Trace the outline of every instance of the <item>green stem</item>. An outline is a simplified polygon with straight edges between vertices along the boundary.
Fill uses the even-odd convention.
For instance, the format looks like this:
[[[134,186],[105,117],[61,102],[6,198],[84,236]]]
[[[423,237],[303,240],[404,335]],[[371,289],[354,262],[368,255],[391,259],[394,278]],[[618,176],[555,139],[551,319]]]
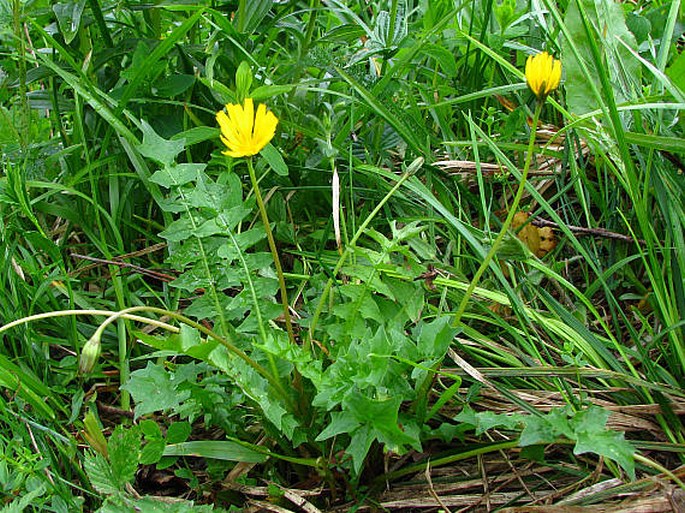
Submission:
[[[127,332],[125,322],[123,318],[119,318],[117,322],[118,349],[119,361],[119,381],[122,386],[121,391],[120,403],[122,410],[127,411],[130,409],[130,393],[122,387],[128,382],[130,373],[127,348]]]
[[[318,12],[318,4],[320,4],[320,0],[310,0],[310,15],[307,26],[305,39],[303,46],[303,54],[305,54],[309,48],[312,42],[312,39],[316,24],[316,20]]]
[[[685,484],[672,472],[655,461],[649,459],[637,453],[634,454],[634,459],[639,462],[647,466],[652,468],[668,477],[676,483],[681,489],[685,490]]]
[[[0,327],[0,334],[14,327],[38,320],[60,317],[69,316],[87,315],[94,316],[104,316],[108,317],[116,313],[109,310],[98,310],[94,309],[84,310],[65,310],[36,314],[18,319]],[[127,319],[133,321],[146,323],[171,332],[179,332],[178,328],[163,322],[140,316],[128,314],[122,314],[121,318]]]
[[[456,454],[436,459],[430,461],[430,467],[437,467],[450,464],[458,461],[462,461],[470,458],[503,450],[512,449],[519,445],[519,439],[491,444],[490,444]],[[425,471],[427,463],[422,463],[409,466],[396,471],[381,475],[374,481],[378,483],[390,481],[406,475]]]
[[[197,330],[220,343],[230,352],[244,361],[259,374],[266,379],[284,400],[291,405],[292,401],[291,397],[276,376],[272,376],[268,371],[243,351],[232,343],[205,326],[186,317],[178,313],[160,308],[145,306],[137,306],[122,310],[108,317],[98,328],[91,338],[100,339],[106,327],[117,320],[135,312],[146,311],[170,317]]]
[[[251,278],[250,271],[241,249],[232,232],[228,230],[228,234],[234,246],[245,273],[245,278],[251,294],[254,305],[254,312],[257,318],[258,327],[262,341],[265,346],[268,344],[268,338],[261,313],[259,301],[254,285]],[[274,355],[268,351],[267,356],[273,376],[280,382],[280,377],[276,361]]]
[[[290,313],[285,280],[277,249],[264,203],[262,197],[251,158],[247,158],[247,163],[251,181],[264,227],[267,236],[268,242],[273,258],[279,283],[281,299],[283,307],[283,311],[286,328],[291,344],[296,344]]]
[[[479,281],[491,262],[504,239],[516,213],[525,189],[527,178],[532,160],[537,125],[544,102],[545,101],[537,101],[532,123],[531,132],[523,171],[518,188],[500,232],[491,247],[485,258],[476,272],[459,306],[452,325],[459,326],[467,305]]]

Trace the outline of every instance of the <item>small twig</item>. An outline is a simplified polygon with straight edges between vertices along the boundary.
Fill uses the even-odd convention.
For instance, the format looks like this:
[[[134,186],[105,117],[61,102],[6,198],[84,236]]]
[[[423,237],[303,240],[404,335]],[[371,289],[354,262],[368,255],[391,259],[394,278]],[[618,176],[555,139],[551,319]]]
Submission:
[[[133,270],[138,273],[157,279],[164,282],[170,282],[176,279],[174,276],[167,274],[147,269],[143,267],[123,261],[102,259],[85,255],[75,254],[77,253],[70,253],[71,257],[92,262],[103,265],[112,265]]]
[[[491,502],[491,491],[489,485],[489,481],[485,461],[484,463],[483,455],[479,455],[477,458],[478,466],[480,467],[481,477],[483,488],[483,494],[486,504],[486,511],[492,511]],[[501,454],[505,451],[500,451]]]
[[[600,228],[591,228],[569,225],[565,225],[571,232],[619,240],[627,242],[632,242],[636,241],[632,237]],[[559,224],[542,218],[534,217],[531,222],[532,225],[539,227],[550,227],[555,229],[559,229]],[[641,244],[646,244],[644,240],[638,238],[637,242]],[[533,214],[529,212],[529,214],[532,218]]]
[[[252,497],[269,497],[272,492],[270,490],[268,486],[254,486],[231,482],[224,480],[221,485],[224,488]],[[321,495],[321,491],[317,490],[295,489],[290,489],[292,493],[296,494],[300,497],[312,497]]]
[[[293,513],[291,510],[281,507],[275,504],[270,503],[265,501],[258,501],[253,499],[249,501],[251,505],[257,506],[258,509],[254,511],[266,511],[274,513]]]
[[[134,412],[128,410],[124,410],[113,406],[108,405],[100,401],[96,402],[99,411],[112,415],[116,415],[133,419],[134,417]]]
[[[284,497],[294,504],[300,508],[306,513],[321,513],[321,511],[316,507],[296,492],[290,489],[283,489]],[[448,510],[447,513],[451,513]]]
[[[445,503],[444,503],[435,490],[433,485],[430,473],[430,461],[428,461],[424,474],[428,484],[428,489],[430,494],[438,503],[443,510],[447,513],[451,513],[451,511]]]
[[[506,176],[513,181],[514,177],[509,171],[507,167],[503,165],[484,162],[477,163],[473,161],[455,160],[445,160],[432,163],[433,165],[450,175],[461,175],[459,174],[470,175],[475,174],[480,166],[480,170],[483,175],[499,175]],[[533,176],[546,177],[553,176],[557,173],[552,170],[538,170],[529,172],[529,176]]]

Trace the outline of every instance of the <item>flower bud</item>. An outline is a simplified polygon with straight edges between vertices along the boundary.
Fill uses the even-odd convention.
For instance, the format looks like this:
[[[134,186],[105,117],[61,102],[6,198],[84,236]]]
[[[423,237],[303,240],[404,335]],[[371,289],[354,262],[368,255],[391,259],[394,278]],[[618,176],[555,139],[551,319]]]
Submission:
[[[91,372],[95,365],[100,354],[101,348],[101,343],[99,334],[96,334],[91,337],[84,346],[81,353],[79,364],[79,374],[87,374]]]
[[[534,56],[529,56],[526,63],[525,71],[525,75],[528,86],[540,101],[544,101],[551,92],[558,88],[561,78],[561,74],[562,68],[561,61],[555,59],[545,51]]]

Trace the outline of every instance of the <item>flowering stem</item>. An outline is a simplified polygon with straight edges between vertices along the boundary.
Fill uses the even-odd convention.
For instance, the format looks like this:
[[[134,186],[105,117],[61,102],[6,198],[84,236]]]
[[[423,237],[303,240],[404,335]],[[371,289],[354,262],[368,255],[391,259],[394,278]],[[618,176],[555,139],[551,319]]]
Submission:
[[[99,326],[91,338],[100,340],[106,327],[110,324],[123,318],[131,318],[131,314],[144,311],[154,313],[172,318],[197,330],[215,340],[222,345],[230,352],[245,362],[260,375],[267,380],[278,394],[290,405],[292,401],[288,392],[281,383],[277,376],[273,376],[263,367],[246,353],[240,349],[230,341],[211,330],[200,323],[194,321],[176,312],[155,307],[141,306],[132,307],[113,313],[104,321]],[[136,320],[163,327],[169,326],[174,333],[177,329],[166,324],[162,325],[157,321],[142,317],[134,316]]]
[[[110,316],[117,312],[106,310],[102,310],[90,309],[88,310],[64,310],[31,315],[11,322],[0,327],[0,333],[4,332],[16,326],[26,324],[33,321],[58,317],[84,315],[97,316]],[[137,322],[143,322],[168,331],[178,332],[178,328],[163,322],[127,313],[120,315],[121,318],[131,320]]]
[[[260,191],[253,164],[252,159],[248,157],[247,164],[249,173],[253,188],[264,227],[267,236],[268,242],[273,258],[279,283],[281,299],[283,307],[283,313],[287,331],[291,344],[296,344],[289,309],[286,286],[283,272],[275,242],[264,203]]]
[[[485,258],[476,272],[459,306],[454,318],[453,325],[458,326],[460,323],[468,303],[479,281],[495,255],[499,247],[503,241],[517,211],[519,204],[524,192],[528,174],[531,164],[534,147],[537,124],[544,104],[544,100],[537,100],[534,113],[527,152],[523,170],[518,188],[512,203],[509,208],[508,214],[503,224],[499,234],[493,243]]]

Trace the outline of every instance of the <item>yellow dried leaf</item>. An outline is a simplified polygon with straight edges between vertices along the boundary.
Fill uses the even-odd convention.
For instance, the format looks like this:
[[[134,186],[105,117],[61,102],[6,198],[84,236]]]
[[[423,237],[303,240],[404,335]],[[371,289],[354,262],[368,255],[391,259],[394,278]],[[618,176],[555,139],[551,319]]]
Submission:
[[[557,243],[556,237],[552,228],[550,227],[543,227],[538,229],[540,239],[540,243],[539,250],[535,253],[540,258],[544,257],[548,253],[556,247]]]
[[[512,222],[512,229],[516,232],[519,239],[525,243],[532,253],[537,254],[540,249],[540,244],[541,242],[538,228],[528,223],[529,215],[523,212],[517,212]]]
[[[524,212],[519,212],[515,214],[511,227],[518,237],[537,257],[542,258],[556,247],[557,243],[556,237],[551,227],[545,227],[539,228],[529,223],[529,215]]]

